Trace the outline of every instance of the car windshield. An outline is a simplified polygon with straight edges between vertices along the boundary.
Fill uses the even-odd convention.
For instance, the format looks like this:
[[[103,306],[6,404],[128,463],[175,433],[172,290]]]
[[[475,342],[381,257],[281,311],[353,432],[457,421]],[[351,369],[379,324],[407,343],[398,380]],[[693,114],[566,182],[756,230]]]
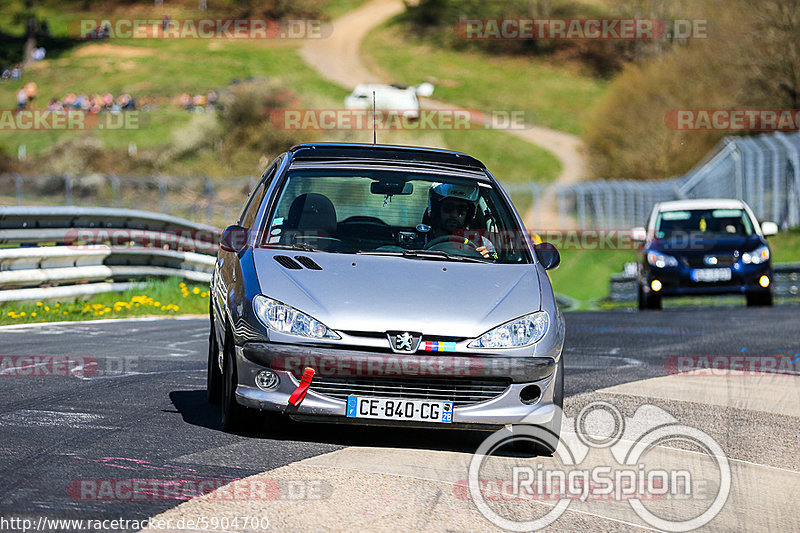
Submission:
[[[499,193],[490,183],[473,178],[408,170],[404,171],[375,169],[332,169],[328,167],[291,169],[277,194],[278,201],[263,233],[262,247],[294,247],[299,249],[337,253],[393,255],[419,259],[508,263],[530,263],[531,259],[523,235],[509,207]]]
[[[684,210],[666,211],[659,213],[655,229],[655,237],[668,239],[689,234],[695,235],[700,234],[707,234],[714,237],[735,236],[748,236],[754,233],[753,225],[748,214],[743,209],[695,209],[691,210]]]

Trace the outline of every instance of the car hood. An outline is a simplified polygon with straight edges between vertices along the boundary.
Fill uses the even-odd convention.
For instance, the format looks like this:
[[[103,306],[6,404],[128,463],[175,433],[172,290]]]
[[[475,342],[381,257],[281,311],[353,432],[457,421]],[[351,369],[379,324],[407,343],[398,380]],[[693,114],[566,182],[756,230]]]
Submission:
[[[741,252],[750,251],[764,243],[763,239],[757,235],[750,236],[712,237],[696,237],[688,236],[684,238],[672,239],[663,239],[653,240],[648,247],[648,249],[680,255],[684,255],[732,252],[737,251]]]
[[[450,262],[386,256],[362,256],[327,253],[310,253],[282,250],[255,250],[254,259],[261,292],[314,317],[334,330],[370,332],[409,331],[438,336],[475,337],[509,320],[540,309],[541,301],[537,269],[533,264],[513,265]],[[312,258],[322,270],[284,268],[273,256],[303,256]]]

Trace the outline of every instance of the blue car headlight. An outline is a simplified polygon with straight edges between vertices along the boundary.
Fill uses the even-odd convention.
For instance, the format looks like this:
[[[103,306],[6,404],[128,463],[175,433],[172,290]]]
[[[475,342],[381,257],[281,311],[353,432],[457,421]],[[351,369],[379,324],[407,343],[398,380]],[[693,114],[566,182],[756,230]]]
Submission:
[[[746,252],[742,254],[742,259],[741,259],[744,264],[760,264],[764,263],[770,259],[770,251],[768,245],[763,245],[750,252]]]
[[[539,341],[546,333],[549,323],[549,318],[547,312],[539,311],[521,317],[501,325],[485,333],[467,346],[471,348],[513,348],[531,345]]]
[[[258,294],[253,300],[253,309],[259,320],[267,327],[277,332],[311,338],[341,339],[341,337],[319,321],[297,310],[278,301]]]
[[[647,260],[649,264],[657,268],[674,267],[678,266],[678,261],[675,257],[658,252],[654,251],[647,252]]]

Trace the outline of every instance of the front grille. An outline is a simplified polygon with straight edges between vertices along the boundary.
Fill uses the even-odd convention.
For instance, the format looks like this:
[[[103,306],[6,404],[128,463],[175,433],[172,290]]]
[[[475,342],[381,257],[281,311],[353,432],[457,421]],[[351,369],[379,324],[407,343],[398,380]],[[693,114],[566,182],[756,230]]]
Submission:
[[[693,268],[704,268],[727,267],[732,267],[736,262],[737,258],[731,254],[722,254],[718,255],[714,254],[710,254],[706,255],[698,255],[686,256],[681,259],[686,266]],[[705,260],[706,257],[715,257],[717,260],[716,264],[708,264]]]
[[[511,383],[510,379],[501,378],[491,379],[479,379],[435,378],[431,379],[409,378],[336,377],[315,377],[310,386],[310,390],[345,401],[349,395],[418,400],[452,401],[455,406],[464,406],[485,401],[501,395]]]

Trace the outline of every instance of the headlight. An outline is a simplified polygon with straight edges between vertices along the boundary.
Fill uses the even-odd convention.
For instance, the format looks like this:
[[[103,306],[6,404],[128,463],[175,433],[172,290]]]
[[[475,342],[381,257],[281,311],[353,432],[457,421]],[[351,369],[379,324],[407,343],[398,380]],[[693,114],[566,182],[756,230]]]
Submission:
[[[315,319],[287,305],[259,294],[253,300],[253,308],[257,317],[267,327],[281,333],[313,338],[341,339],[338,335],[323,324]]]
[[[770,256],[770,251],[768,245],[763,245],[750,252],[746,252],[742,254],[742,262],[745,264],[760,264],[765,262],[769,260]]]
[[[546,333],[549,323],[548,315],[544,312],[535,312],[506,323],[485,333],[467,346],[471,348],[509,348],[527,346],[538,342]]]
[[[654,251],[647,252],[647,260],[649,264],[658,268],[673,267],[678,266],[678,261],[675,257]]]

